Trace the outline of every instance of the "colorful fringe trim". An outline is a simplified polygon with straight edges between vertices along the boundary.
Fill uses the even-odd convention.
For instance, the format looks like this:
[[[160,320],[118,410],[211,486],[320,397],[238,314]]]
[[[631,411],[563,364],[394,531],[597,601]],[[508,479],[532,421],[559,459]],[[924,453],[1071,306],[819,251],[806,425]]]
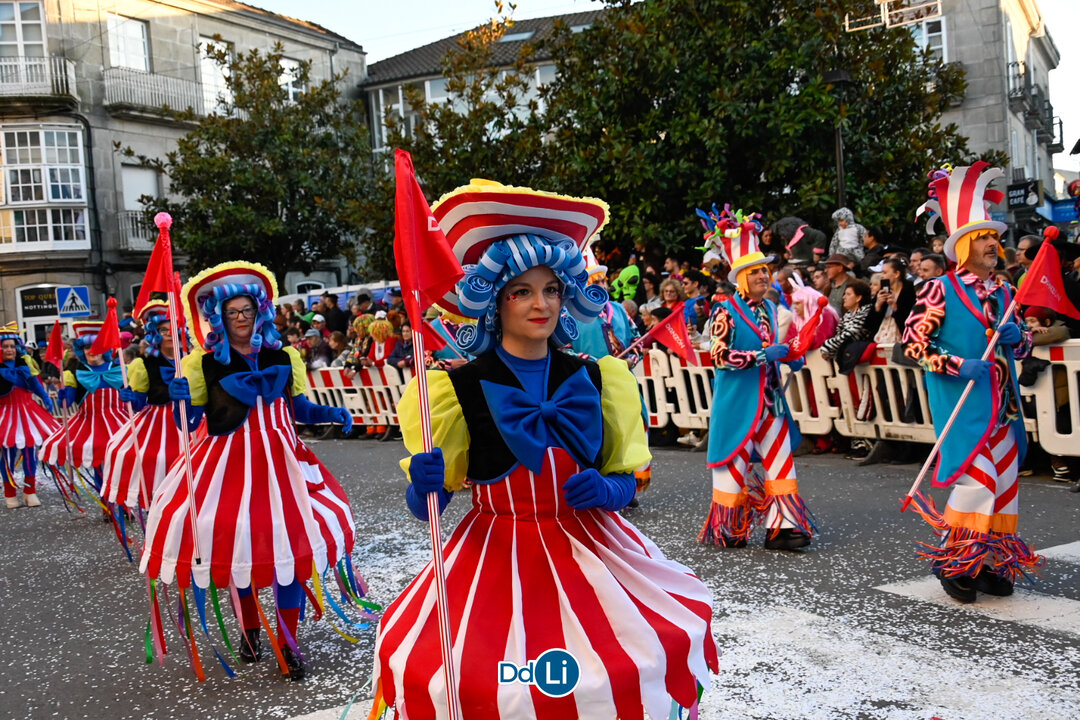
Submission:
[[[775,495],[767,495],[754,503],[754,510],[759,522],[764,522],[772,508],[777,509],[777,514],[773,522],[767,526],[767,537],[772,538],[776,537],[781,529],[781,523],[785,519],[794,524],[796,530],[812,537],[818,531],[813,515],[799,493],[791,493]]]
[[[1044,561],[1043,556],[1037,555],[1017,534],[985,533],[965,528],[955,527],[949,529],[941,545],[936,546],[925,543],[918,543],[923,549],[918,551],[919,557],[929,560],[933,573],[951,577],[974,577],[987,565],[998,576],[1014,582],[1022,577],[1031,584],[1035,580],[1030,573],[1037,573],[1037,569]]]
[[[736,507],[729,507],[713,502],[705,522],[698,536],[698,542],[710,543],[721,546],[726,546],[732,541],[748,541],[757,522],[753,509],[749,503]]]

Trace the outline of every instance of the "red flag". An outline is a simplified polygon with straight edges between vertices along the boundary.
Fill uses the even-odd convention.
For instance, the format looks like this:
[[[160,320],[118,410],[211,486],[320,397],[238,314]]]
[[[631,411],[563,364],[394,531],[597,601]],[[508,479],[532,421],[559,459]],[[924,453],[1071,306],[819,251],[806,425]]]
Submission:
[[[423,320],[421,328],[423,335],[425,350],[433,352],[441,350],[446,347],[447,341],[429,321]]]
[[[52,329],[45,354],[44,361],[53,364],[58,370],[63,370],[64,347],[60,321],[56,320]]]
[[[157,214],[154,219],[155,224],[159,229],[159,236],[148,263],[146,274],[133,310],[136,318],[149,299],[152,292],[168,293],[173,290],[173,262],[171,242],[169,229],[172,223],[172,217],[167,213],[162,212]]]
[[[414,328],[421,326],[423,311],[453,288],[464,273],[445,236],[435,219],[416,179],[411,157],[408,152],[399,149],[395,151],[396,182],[394,254],[402,290],[402,296],[410,321]]]
[[[683,303],[679,303],[668,316],[655,325],[646,336],[652,335],[654,339],[673,351],[691,365],[699,366],[699,360],[696,349],[692,346],[687,327],[683,310]]]
[[[818,296],[818,306],[815,312],[799,331],[796,337],[787,341],[791,352],[782,360],[786,362],[791,362],[803,356],[811,346],[821,322],[824,309],[828,304],[828,300],[823,296]]]
[[[116,298],[109,298],[107,302],[108,311],[102,328],[88,352],[97,355],[102,355],[111,350],[120,350],[123,346],[121,340],[116,311],[117,303]]]
[[[1062,279],[1060,258],[1052,242],[1044,241],[1041,245],[1036,257],[1023,279],[1021,287],[1017,293],[1016,300],[1019,305],[1028,306],[1032,305],[1047,308],[1061,314],[1065,314],[1080,320],[1080,312],[1067,297]]]

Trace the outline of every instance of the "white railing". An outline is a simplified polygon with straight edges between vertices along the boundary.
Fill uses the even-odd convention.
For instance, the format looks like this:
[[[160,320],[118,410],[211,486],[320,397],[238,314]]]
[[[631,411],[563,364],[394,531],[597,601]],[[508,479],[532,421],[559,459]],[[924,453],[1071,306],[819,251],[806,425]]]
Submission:
[[[182,111],[191,107],[198,114],[204,114],[202,87],[198,82],[125,68],[114,67],[104,70],[105,96],[105,107],[121,106],[159,110],[166,105],[173,110]]]
[[[74,65],[72,61],[59,57],[0,57],[0,96],[27,96],[65,97],[78,101]]]
[[[156,234],[150,223],[146,221],[144,213],[140,211],[122,211],[117,213],[120,240],[119,247],[120,251],[137,252],[152,252],[156,238]]]

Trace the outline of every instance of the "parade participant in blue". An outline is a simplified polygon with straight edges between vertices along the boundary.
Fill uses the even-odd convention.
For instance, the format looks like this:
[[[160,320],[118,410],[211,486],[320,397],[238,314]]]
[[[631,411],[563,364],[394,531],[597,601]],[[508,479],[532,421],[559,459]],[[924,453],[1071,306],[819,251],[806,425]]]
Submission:
[[[776,306],[765,297],[772,279],[768,264],[774,258],[763,255],[758,248],[759,223],[756,214],[745,215],[726,206],[718,220],[715,234],[722,238],[732,265],[728,278],[738,291],[717,304],[711,318],[712,358],[716,368],[710,424],[707,462],[712,471],[712,504],[698,540],[728,547],[745,547],[756,524],[763,521],[768,531],[764,544],[767,549],[794,550],[810,545],[814,527],[811,515],[798,489],[792,450],[800,441],[799,431],[789,412],[780,377],[780,364],[790,355],[790,346],[776,343]],[[759,458],[766,477],[760,484],[752,465],[754,454]],[[804,362],[801,358],[789,364],[793,372],[799,370]]]
[[[41,455],[42,461],[56,468],[63,467],[68,461],[68,445],[70,441],[72,467],[90,469],[96,489],[100,492],[103,484],[102,468],[108,443],[120,430],[129,417],[119,392],[123,385],[121,369],[112,351],[99,355],[90,351],[103,325],[102,321],[79,321],[73,323],[74,338],[72,348],[81,366],[74,371],[64,371],[64,384],[60,401],[69,409],[78,403],[78,408],[68,421],[67,433],[61,428],[53,432],[42,444]]]
[[[172,403],[169,397],[169,384],[175,377],[175,358],[169,326],[171,322],[167,303],[155,299],[139,311],[139,319],[144,329],[147,345],[146,356],[134,359],[127,367],[129,386],[120,390],[121,399],[131,405],[136,414],[108,444],[103,470],[104,477],[103,496],[108,502],[120,504],[131,509],[138,507],[148,509],[156,486],[181,454],[181,433],[173,420]]]
[[[194,442],[190,449],[196,535],[189,520],[189,492],[184,461],[175,463],[156,490],[146,526],[146,541],[140,568],[152,578],[186,589],[193,583],[201,589],[229,588],[245,634],[240,643],[240,659],[251,663],[261,658],[260,624],[267,632],[279,664],[290,679],[302,679],[307,671],[296,640],[305,582],[335,567],[347,576],[350,588],[354,577],[347,557],[354,543],[354,522],[346,495],[340,484],[297,437],[294,424],[339,423],[348,431],[353,421],[345,409],[315,405],[306,399],[306,371],[297,351],[283,346],[273,324],[277,283],[271,271],[256,263],[228,262],[205,270],[188,281],[181,292],[184,310],[200,349],[181,360],[182,375],[169,382],[170,397],[185,404],[191,430],[205,417],[207,434]],[[257,600],[257,591],[272,587],[277,608],[278,636],[274,635]]]
[[[609,300],[602,307],[596,322],[580,324],[578,337],[571,343],[572,350],[584,357],[594,360],[609,356],[620,357],[625,349],[631,346],[639,337],[639,333],[620,303]],[[585,260],[589,284],[608,290],[607,266],[598,263],[590,247],[585,249],[582,254]],[[632,369],[640,359],[641,355],[637,352],[632,352],[623,357]]]
[[[6,508],[19,508],[18,489],[15,472],[21,456],[24,479],[23,500],[28,507],[36,507],[41,505],[36,493],[37,459],[36,448],[51,434],[59,429],[59,425],[50,414],[53,404],[40,381],[38,369],[27,351],[17,324],[12,322],[0,328],[0,453],[0,471],[3,477]],[[41,405],[33,399],[35,395],[41,400]]]
[[[931,233],[939,216],[950,234],[945,245],[945,254],[958,268],[922,284],[904,331],[905,354],[922,365],[936,433],[941,435],[969,381],[976,383],[941,445],[933,485],[953,488],[943,513],[938,513],[931,500],[921,493],[914,494],[915,506],[942,537],[940,544],[926,545],[920,555],[929,560],[947,595],[962,602],[974,602],[979,591],[998,596],[1011,595],[1016,578],[1042,561],[1018,535],[1018,473],[1026,452],[1026,438],[1014,360],[1028,356],[1033,342],[1018,310],[1005,317],[1013,292],[993,274],[999,259],[1004,257],[1000,236],[1008,226],[989,217],[988,203],[1001,201],[1003,194],[988,185],[1005,173],[981,161],[968,166],[932,172],[931,197],[919,210],[934,210],[926,229]],[[981,360],[995,329],[1001,331],[991,360]]]
[[[457,673],[463,718],[621,718],[668,717],[675,705],[691,708],[717,665],[717,649],[710,631],[712,594],[686,567],[666,559],[657,547],[615,512],[634,497],[633,470],[649,459],[636,382],[624,362],[607,356],[594,363],[557,350],[577,338],[580,323],[593,322],[608,298],[603,288],[588,285],[581,249],[607,219],[606,203],[475,181],[443,198],[431,209],[467,272],[445,302],[478,324],[461,326],[456,340],[477,359],[459,369],[428,374],[434,452],[421,453],[418,390],[414,381],[398,406],[406,446],[413,455],[401,464],[412,479],[404,499],[419,519],[427,519],[426,494],[438,491],[442,508],[460,491],[470,492],[472,506],[443,549],[454,658],[468,671]],[[386,611],[380,627],[375,670],[379,697],[398,717],[425,720],[442,717],[446,703],[430,563]],[[500,662],[522,667],[556,647],[574,657],[581,676],[573,692],[552,698],[527,684],[500,683]]]

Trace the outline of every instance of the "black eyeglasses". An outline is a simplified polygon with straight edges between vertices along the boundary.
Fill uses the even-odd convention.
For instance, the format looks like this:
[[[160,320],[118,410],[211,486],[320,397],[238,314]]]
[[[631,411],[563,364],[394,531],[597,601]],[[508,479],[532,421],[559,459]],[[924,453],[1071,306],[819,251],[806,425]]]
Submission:
[[[230,309],[225,312],[225,316],[231,320],[234,320],[240,317],[247,319],[253,319],[256,314],[256,308],[252,306],[247,307],[239,310],[235,309]]]

